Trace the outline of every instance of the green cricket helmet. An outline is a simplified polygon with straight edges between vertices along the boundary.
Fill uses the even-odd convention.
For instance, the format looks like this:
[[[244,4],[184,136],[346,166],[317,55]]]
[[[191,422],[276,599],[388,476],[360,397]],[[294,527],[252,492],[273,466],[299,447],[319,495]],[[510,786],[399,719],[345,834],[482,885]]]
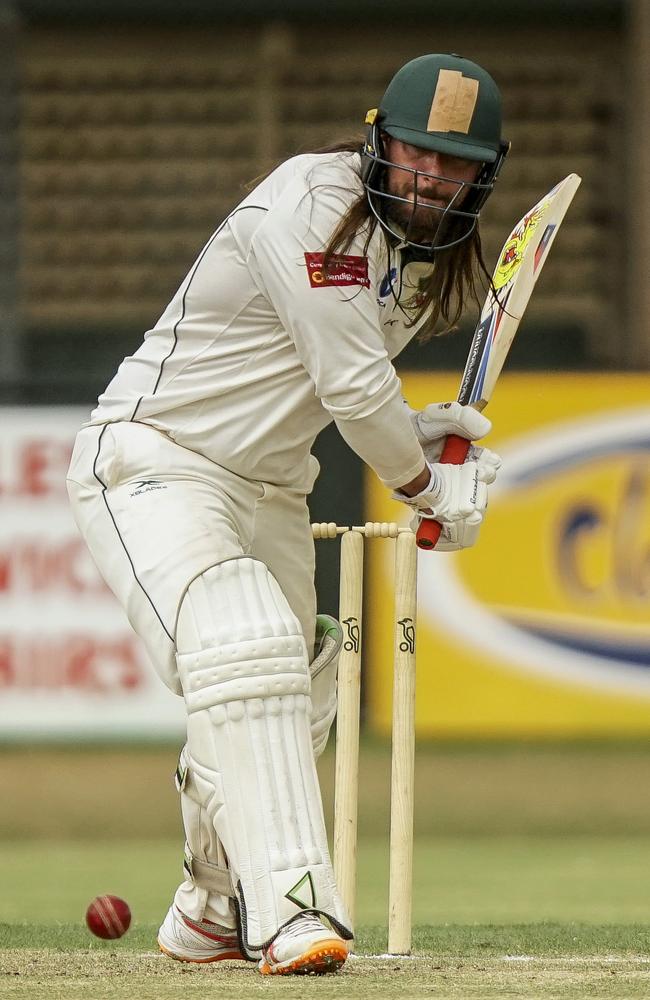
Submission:
[[[433,54],[418,57],[404,65],[391,80],[378,108],[368,112],[366,119],[368,129],[362,152],[362,177],[371,209],[384,229],[416,250],[428,254],[457,245],[469,237],[476,227],[481,208],[491,192],[509,147],[501,136],[501,97],[494,80],[482,67],[457,55]],[[475,182],[461,181],[392,163],[384,154],[385,134],[412,146],[479,163],[481,167]],[[458,185],[445,207],[418,202],[418,186],[433,180]],[[413,177],[413,197],[405,198],[387,192],[385,184],[387,167],[404,170]],[[422,210],[431,212],[431,241],[409,238],[409,231],[416,212]],[[395,202],[411,207],[410,219],[397,226],[390,218],[396,213]],[[399,214],[403,221],[406,213],[403,208]]]

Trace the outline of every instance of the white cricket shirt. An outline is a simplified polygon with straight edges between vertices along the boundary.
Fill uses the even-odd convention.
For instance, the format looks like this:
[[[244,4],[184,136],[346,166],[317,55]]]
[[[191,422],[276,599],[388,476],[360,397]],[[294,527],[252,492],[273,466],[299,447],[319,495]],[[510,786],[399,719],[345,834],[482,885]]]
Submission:
[[[325,278],[318,262],[343,213],[363,192],[358,153],[304,154],[286,161],[252,191],[208,240],[170,304],[133,356],[125,358],[92,414],[89,424],[134,420],[157,427],[175,441],[243,477],[310,492],[319,467],[310,452],[316,435],[333,420],[349,445],[391,489],[410,481],[421,471],[425,461],[401,397],[401,383],[391,362],[416,332],[399,306],[412,295],[423,265],[412,263],[401,269],[399,249],[388,253],[378,226],[365,253],[363,232]]]

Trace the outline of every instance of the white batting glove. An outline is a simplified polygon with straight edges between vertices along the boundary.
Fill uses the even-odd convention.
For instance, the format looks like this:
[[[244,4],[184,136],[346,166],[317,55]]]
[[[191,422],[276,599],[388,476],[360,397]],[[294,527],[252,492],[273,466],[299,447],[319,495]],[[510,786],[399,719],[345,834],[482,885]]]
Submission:
[[[438,541],[435,546],[435,552],[445,552],[456,551],[474,546],[478,538],[482,522],[471,522],[467,520],[443,523]],[[418,516],[412,520],[416,523],[411,526],[416,533],[421,518]]]
[[[486,435],[492,428],[491,422],[472,406],[464,406],[457,402],[447,403],[431,403],[421,411],[414,410],[404,401],[410,412],[410,418],[426,459],[431,464],[437,463],[441,456],[446,437],[450,434],[456,434],[471,441]],[[481,479],[488,484],[493,482],[502,463],[500,456],[487,448],[471,444],[465,461],[475,461],[481,464]]]
[[[422,518],[434,518],[441,523],[441,533],[435,547],[436,551],[455,551],[473,546],[477,540],[487,504],[487,486],[493,482],[501,465],[501,458],[487,449],[477,449],[480,453],[478,460],[472,460],[471,464],[476,466],[476,478],[481,487],[481,504],[477,503],[468,516],[453,520],[444,520],[442,517],[419,510],[409,526],[416,534]],[[436,469],[449,470],[453,468],[465,470],[470,462],[466,460],[465,466],[437,465]],[[393,496],[406,502],[396,491]]]
[[[430,403],[422,411],[414,410],[409,406],[410,415],[416,435],[422,445],[443,439],[450,434],[456,434],[471,440],[477,440],[487,435],[492,427],[491,422],[476,409],[471,406],[464,406],[457,402],[447,402],[443,403]]]
[[[487,488],[485,475],[491,475],[493,479],[496,472],[493,465],[487,465],[474,461],[467,461],[464,465],[438,464],[426,463],[430,474],[429,484],[419,493],[410,498],[399,490],[393,491],[393,498],[404,503],[415,511],[422,517],[434,519],[443,524],[447,522],[466,521],[470,524],[480,524],[487,502]]]
[[[477,410],[470,406],[464,406],[457,402],[429,404],[421,411],[414,410],[409,406],[409,415],[419,442],[428,461],[433,464],[439,461],[446,437],[452,433],[472,441],[482,438],[489,433],[492,427],[492,423]],[[481,448],[473,448],[469,459],[473,459],[481,452]]]
[[[464,521],[448,522],[442,524],[439,538],[435,546],[435,552],[445,552],[456,551],[473,546],[477,541],[482,522]],[[409,527],[416,534],[422,519],[421,514],[416,514],[411,521]]]
[[[477,464],[479,471],[479,477],[481,481],[488,485],[494,482],[498,471],[501,467],[502,463],[501,457],[496,453],[487,448],[478,448],[472,445],[465,462],[473,461]]]

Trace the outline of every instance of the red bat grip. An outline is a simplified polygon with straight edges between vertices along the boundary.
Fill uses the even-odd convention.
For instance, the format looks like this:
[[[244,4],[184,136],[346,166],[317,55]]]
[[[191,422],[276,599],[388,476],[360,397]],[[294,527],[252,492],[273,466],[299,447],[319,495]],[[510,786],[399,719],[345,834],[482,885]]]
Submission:
[[[442,463],[458,465],[463,464],[468,453],[471,442],[465,438],[455,435],[448,435],[439,462]],[[439,538],[441,531],[441,526],[437,521],[430,519],[422,519],[417,531],[416,541],[419,548],[429,550],[434,548]]]

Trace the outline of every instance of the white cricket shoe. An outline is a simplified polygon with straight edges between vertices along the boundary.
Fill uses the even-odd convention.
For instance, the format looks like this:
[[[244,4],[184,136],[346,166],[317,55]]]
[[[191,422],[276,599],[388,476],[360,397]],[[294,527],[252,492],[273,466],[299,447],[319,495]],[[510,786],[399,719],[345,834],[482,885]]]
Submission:
[[[175,960],[184,962],[207,963],[228,960],[245,960],[241,952],[236,931],[209,921],[195,921],[181,912],[176,905],[172,904],[158,933],[158,944],[162,953]]]
[[[330,930],[312,913],[304,913],[299,915],[280,931],[268,947],[264,949],[258,967],[262,975],[291,974],[321,974],[339,971],[348,956],[348,949],[345,941],[334,932]]]

